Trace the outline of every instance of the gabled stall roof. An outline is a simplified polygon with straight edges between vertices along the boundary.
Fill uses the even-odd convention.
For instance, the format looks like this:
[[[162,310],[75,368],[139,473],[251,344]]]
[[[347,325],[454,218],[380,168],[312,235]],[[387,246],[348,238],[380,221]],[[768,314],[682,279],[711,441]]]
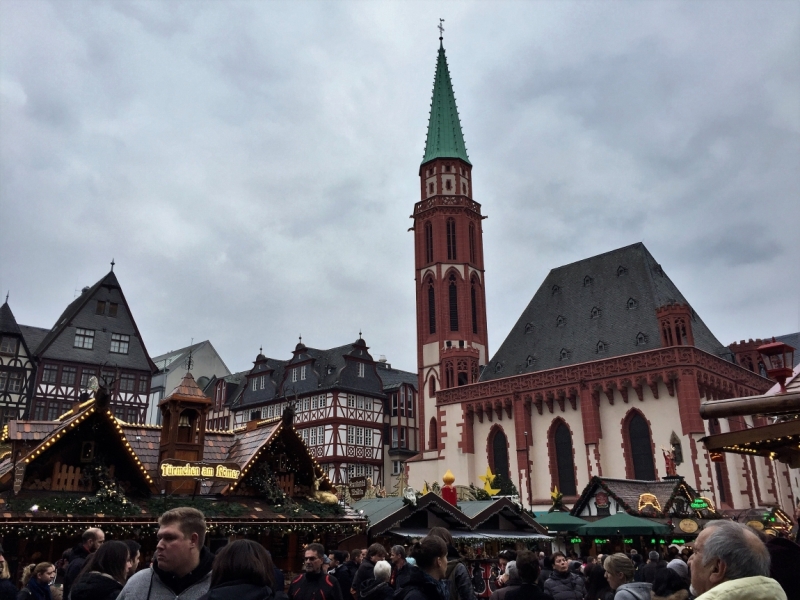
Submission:
[[[699,495],[681,477],[659,481],[630,480],[607,478],[594,476],[589,482],[570,512],[574,516],[580,516],[590,500],[600,488],[624,507],[626,513],[637,516],[641,515],[638,509],[639,498],[643,494],[653,494],[657,499],[663,515],[668,514],[677,496],[684,496],[691,501]]]

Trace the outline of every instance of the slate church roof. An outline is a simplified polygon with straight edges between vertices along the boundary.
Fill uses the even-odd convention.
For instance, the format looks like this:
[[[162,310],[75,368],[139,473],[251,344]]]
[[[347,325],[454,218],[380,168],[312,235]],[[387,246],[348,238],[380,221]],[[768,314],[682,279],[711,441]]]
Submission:
[[[689,304],[685,298],[642,243],[637,243],[551,270],[507,337],[481,374],[482,381],[640,352],[661,347],[660,329],[655,309],[671,304]],[[695,347],[731,361],[731,351],[718,341],[696,313],[692,312],[692,329]]]

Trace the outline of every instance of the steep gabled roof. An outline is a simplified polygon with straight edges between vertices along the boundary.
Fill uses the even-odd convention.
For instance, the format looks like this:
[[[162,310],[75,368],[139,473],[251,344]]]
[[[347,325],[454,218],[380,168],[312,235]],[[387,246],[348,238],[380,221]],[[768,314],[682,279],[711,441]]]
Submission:
[[[38,358],[44,357],[100,364],[107,363],[121,367],[156,372],[157,368],[148,355],[145,345],[115,274],[112,270],[90,288],[84,290],[81,295],[70,303],[34,352]],[[117,323],[122,323],[128,318],[130,322],[130,329],[123,332],[119,331],[114,333],[131,333],[138,340],[138,344],[130,343],[129,354],[114,354],[111,361],[108,356],[108,346],[101,341],[101,336],[110,338],[111,332],[106,331],[107,327],[96,321],[91,310],[84,310],[92,300],[96,300],[104,288],[118,291],[120,302],[124,309]],[[82,349],[76,354],[73,337],[64,335],[66,328],[73,326],[74,321],[76,326],[96,330],[95,347],[90,350]]]
[[[12,312],[7,301],[0,308],[0,333],[17,335],[21,337],[22,333]]]
[[[34,352],[49,333],[49,329],[32,326],[24,325],[19,325],[20,330],[28,348],[31,352]]]
[[[638,243],[554,269],[548,275],[500,347],[481,374],[482,381],[635,353],[661,347],[660,329],[656,309],[672,304],[689,304],[642,243]],[[695,347],[712,354],[730,360],[730,350],[721,344],[697,315],[692,311],[692,329]]]
[[[457,109],[448,66],[443,46],[440,42],[437,60],[437,64],[431,104],[431,108],[424,155],[422,163],[438,158],[458,158],[471,165],[468,157]]]
[[[638,504],[641,494],[651,494],[657,498],[660,508],[661,516],[665,516],[670,513],[676,498],[681,497],[690,502],[698,496],[697,492],[681,477],[656,481],[632,480],[608,478],[595,476],[589,482],[570,512],[574,516],[580,516],[590,500],[597,491],[605,491],[623,507],[627,513],[636,516],[649,516],[639,512]]]
[[[390,364],[379,362],[376,365],[378,375],[382,382],[384,391],[386,391],[398,388],[403,384],[410,384],[416,391],[418,384],[418,375],[414,373],[392,368]]]

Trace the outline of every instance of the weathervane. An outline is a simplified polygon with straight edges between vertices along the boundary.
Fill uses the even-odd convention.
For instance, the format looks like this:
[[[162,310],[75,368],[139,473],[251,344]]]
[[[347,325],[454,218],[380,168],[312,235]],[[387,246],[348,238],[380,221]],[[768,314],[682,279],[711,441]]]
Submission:
[[[440,38],[439,36],[440,41],[443,40],[443,35],[444,29],[443,24],[445,20],[441,18],[439,20],[440,22],[438,26],[438,28],[440,32]]]

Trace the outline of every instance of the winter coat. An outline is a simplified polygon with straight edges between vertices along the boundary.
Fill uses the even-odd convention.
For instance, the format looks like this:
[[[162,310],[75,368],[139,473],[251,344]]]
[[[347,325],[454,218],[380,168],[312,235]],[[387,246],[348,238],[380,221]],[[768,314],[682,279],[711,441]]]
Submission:
[[[74,547],[69,554],[68,564],[65,571],[63,586],[63,592],[65,600],[68,598],[71,588],[84,566],[86,561],[91,553],[82,545],[80,544]]]
[[[73,584],[70,594],[70,600],[116,600],[124,586],[108,575],[93,571],[81,575]]]
[[[211,577],[211,568],[214,556],[207,548],[203,547],[200,554],[200,562],[194,570],[182,577],[178,577],[159,568],[156,561],[149,569],[142,570],[134,574],[127,582],[117,600],[198,600],[208,591]]]
[[[363,583],[360,591],[362,600],[391,600],[395,591],[386,581],[379,582],[375,579]]]
[[[614,596],[614,600],[651,600],[652,584],[644,582],[633,582],[629,583],[623,584],[618,587]]]
[[[667,596],[659,596],[654,594],[656,593],[651,592],[651,596],[652,600],[688,600],[689,596],[689,590],[679,590]]]
[[[460,558],[452,558],[448,557],[448,562],[446,574],[446,578],[450,583],[450,596],[449,600],[476,600],[472,581],[465,565],[461,562]]]
[[[39,583],[35,576],[31,576],[28,584],[21,589],[17,596],[17,600],[51,600],[50,585]]]
[[[696,598],[696,600],[786,600],[786,594],[775,579],[761,576],[755,576],[726,581],[712,588]]]
[[[18,589],[10,579],[2,579],[0,582],[0,600],[16,600]]]
[[[335,577],[322,573],[304,573],[293,580],[289,586],[288,595],[291,600],[343,600],[343,596],[338,583]]]
[[[268,586],[260,586],[238,580],[224,583],[210,589],[200,600],[272,600],[274,596],[272,589]]]
[[[554,600],[583,600],[585,593],[585,583],[583,578],[575,573],[567,572],[562,574],[554,570],[544,584],[544,591],[550,594]]]
[[[657,563],[649,562],[642,567],[638,574],[640,577],[639,581],[653,584],[657,570],[667,567],[667,563],[663,561],[658,561]]]
[[[360,591],[363,583],[374,579],[374,563],[368,558],[363,560],[352,580],[352,588],[356,593],[356,600],[361,600]]]
[[[537,582],[538,587],[542,590],[544,590],[544,585],[547,580],[552,575],[553,571],[552,569],[542,569],[539,575]]]
[[[407,584],[403,587],[397,589],[392,600],[446,600],[441,593],[439,587],[436,582],[427,576],[422,570],[415,566],[411,566]]]
[[[399,589],[405,586],[408,582],[410,577],[410,572],[412,567],[413,566],[406,562],[396,573],[394,583],[395,589]]]
[[[517,577],[509,577],[509,578],[504,587],[496,590],[490,595],[490,600],[504,600],[510,591],[518,589],[523,583],[522,580]]]
[[[544,592],[535,584],[523,584],[521,585],[510,589],[509,593],[505,595],[505,600],[552,600],[551,596]]]
[[[335,578],[339,584],[340,590],[345,598],[351,598],[350,591],[352,587],[353,579],[353,574],[346,563],[343,564],[339,564],[335,569],[327,571],[329,572],[327,573]]]

